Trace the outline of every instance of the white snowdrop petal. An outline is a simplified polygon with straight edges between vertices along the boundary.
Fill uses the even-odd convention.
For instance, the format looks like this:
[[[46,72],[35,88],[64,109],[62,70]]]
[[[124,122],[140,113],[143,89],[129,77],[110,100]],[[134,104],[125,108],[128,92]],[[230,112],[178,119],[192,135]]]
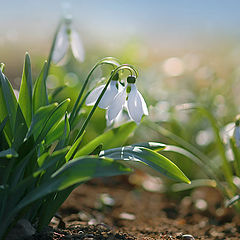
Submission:
[[[143,112],[144,115],[148,115],[149,113],[148,114],[148,109],[146,103],[144,99],[139,91],[137,91],[137,93],[139,96],[140,97],[142,106]]]
[[[95,104],[102,91],[104,87],[104,85],[102,85],[98,87],[91,92],[88,96],[85,103],[87,106],[90,106]]]
[[[74,56],[78,61],[83,62],[85,57],[85,53],[82,42],[81,41],[78,33],[73,29],[72,28],[71,35],[71,44],[72,52]]]
[[[128,107],[128,111],[130,118],[134,120],[135,122],[139,124],[141,120],[143,113],[142,102],[135,85],[131,84],[131,90],[128,96],[128,102],[127,100]]]
[[[116,86],[116,81],[111,81],[109,86],[108,87],[101,100],[98,106],[101,108],[105,109],[109,107],[109,106],[112,102],[115,96],[117,95],[118,91],[117,87]]]
[[[56,40],[55,47],[53,51],[52,60],[52,62],[56,64],[61,61],[67,52],[69,45],[69,41],[67,32],[66,25],[62,25],[57,35]]]
[[[107,111],[107,117],[109,121],[110,121],[116,118],[121,111],[125,102],[126,98],[126,88],[123,89],[123,90],[116,95],[112,103],[109,107]]]

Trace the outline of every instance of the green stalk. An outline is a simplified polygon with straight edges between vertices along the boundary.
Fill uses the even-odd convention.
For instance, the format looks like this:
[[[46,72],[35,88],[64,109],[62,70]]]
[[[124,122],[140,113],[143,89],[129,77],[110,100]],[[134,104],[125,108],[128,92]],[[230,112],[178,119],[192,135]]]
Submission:
[[[58,25],[55,33],[54,36],[50,51],[47,62],[47,65],[46,70],[44,76],[44,80],[46,84],[47,75],[48,76],[51,63],[52,59],[53,52],[55,47],[57,36],[58,33],[63,22],[62,20],[61,20]]]
[[[72,111],[70,115],[69,121],[70,125],[71,126],[75,117],[77,113],[77,108],[79,103],[81,99],[85,89],[88,83],[91,76],[94,71],[99,65],[98,62],[91,70],[88,75],[82,87],[77,99],[75,103]]]

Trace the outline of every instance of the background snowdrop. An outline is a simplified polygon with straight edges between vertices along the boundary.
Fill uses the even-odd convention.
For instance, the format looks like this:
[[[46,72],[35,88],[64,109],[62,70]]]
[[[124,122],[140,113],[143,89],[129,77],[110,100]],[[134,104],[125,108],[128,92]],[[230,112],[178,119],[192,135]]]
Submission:
[[[77,32],[73,27],[72,25],[72,21],[71,17],[65,17],[64,21],[62,22],[58,32],[56,36],[55,45],[52,56],[52,62],[56,64],[60,62],[66,55],[70,47],[74,57],[80,62],[84,62],[85,52],[81,40],[78,33]]]

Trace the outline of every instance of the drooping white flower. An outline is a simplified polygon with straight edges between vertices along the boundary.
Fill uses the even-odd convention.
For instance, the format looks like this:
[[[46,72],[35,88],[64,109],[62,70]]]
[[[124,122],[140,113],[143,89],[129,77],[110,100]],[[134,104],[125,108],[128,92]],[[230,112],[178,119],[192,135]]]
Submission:
[[[131,88],[130,93],[129,92],[127,103],[128,111],[130,118],[139,124],[143,115],[148,115],[148,111],[147,106],[141,94],[137,89],[136,85],[134,84],[129,84]]]
[[[105,109],[107,109],[114,99],[118,92],[118,90],[117,86],[118,82],[114,80],[112,80],[106,90],[106,91],[103,96],[98,105],[98,107]],[[100,85],[100,86],[93,90],[89,95],[86,100],[86,105],[89,106],[94,105],[96,102],[101,93],[105,86],[106,85]]]
[[[73,55],[77,60],[81,62],[84,61],[85,52],[81,41],[79,35],[76,30],[72,27],[71,20],[72,19],[65,19],[64,23],[61,26],[58,33],[57,33],[55,45],[53,52],[52,58],[52,62],[56,64],[60,62],[64,57],[67,53],[68,49],[71,48]]]
[[[128,77],[128,83],[126,87],[124,88],[117,94],[112,103],[109,107],[107,111],[107,117],[108,121],[111,121],[115,119],[122,110],[127,101],[127,108],[130,118],[138,124],[139,124],[143,115],[148,115],[148,111],[147,106],[141,94],[137,89],[136,85],[135,84],[135,77],[132,76]],[[127,93],[128,89],[130,89],[129,93]]]

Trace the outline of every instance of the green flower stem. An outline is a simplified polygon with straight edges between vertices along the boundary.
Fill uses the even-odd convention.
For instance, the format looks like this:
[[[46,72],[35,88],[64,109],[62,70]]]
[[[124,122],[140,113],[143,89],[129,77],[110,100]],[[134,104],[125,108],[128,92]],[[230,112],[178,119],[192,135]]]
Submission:
[[[125,69],[130,71],[132,75],[133,72],[135,72],[136,76],[138,76],[138,72],[135,70],[133,66],[125,64],[123,64],[113,70],[110,77],[101,93],[93,107],[90,112],[87,118],[83,124],[83,125],[76,137],[74,141],[75,143],[79,137],[83,134],[88,124],[96,109],[103,96],[107,89],[107,88],[109,85],[114,76],[120,71]],[[81,141],[78,145],[70,158],[71,159],[73,158],[76,153],[81,143]]]
[[[92,91],[88,91],[87,93],[82,100],[79,105],[76,111],[76,113],[78,113],[83,105],[88,96],[91,92]]]
[[[94,71],[99,65],[98,62],[91,70],[88,75],[82,87],[77,99],[75,103],[72,111],[70,115],[69,121],[70,125],[71,126],[75,117],[77,113],[77,108],[79,103],[81,99],[85,89],[88,83],[91,76]]]
[[[61,26],[63,22],[63,20],[61,20],[58,25],[55,33],[54,36],[52,44],[48,58],[47,63],[46,71],[44,76],[44,80],[46,83],[47,76],[48,76],[51,63],[54,49],[55,47],[57,36],[57,35],[59,32]]]
[[[80,108],[78,105],[86,88],[90,78],[92,74],[98,66],[105,64],[109,64],[113,66],[113,67],[118,66],[112,62],[110,61],[112,60],[116,61],[117,64],[118,62],[118,60],[114,58],[108,57],[101,59],[100,61],[96,63],[89,73],[81,89],[77,99],[75,103],[72,111],[70,115],[69,121],[70,125],[71,126],[77,113],[79,112]],[[80,105],[81,107],[81,104]]]

